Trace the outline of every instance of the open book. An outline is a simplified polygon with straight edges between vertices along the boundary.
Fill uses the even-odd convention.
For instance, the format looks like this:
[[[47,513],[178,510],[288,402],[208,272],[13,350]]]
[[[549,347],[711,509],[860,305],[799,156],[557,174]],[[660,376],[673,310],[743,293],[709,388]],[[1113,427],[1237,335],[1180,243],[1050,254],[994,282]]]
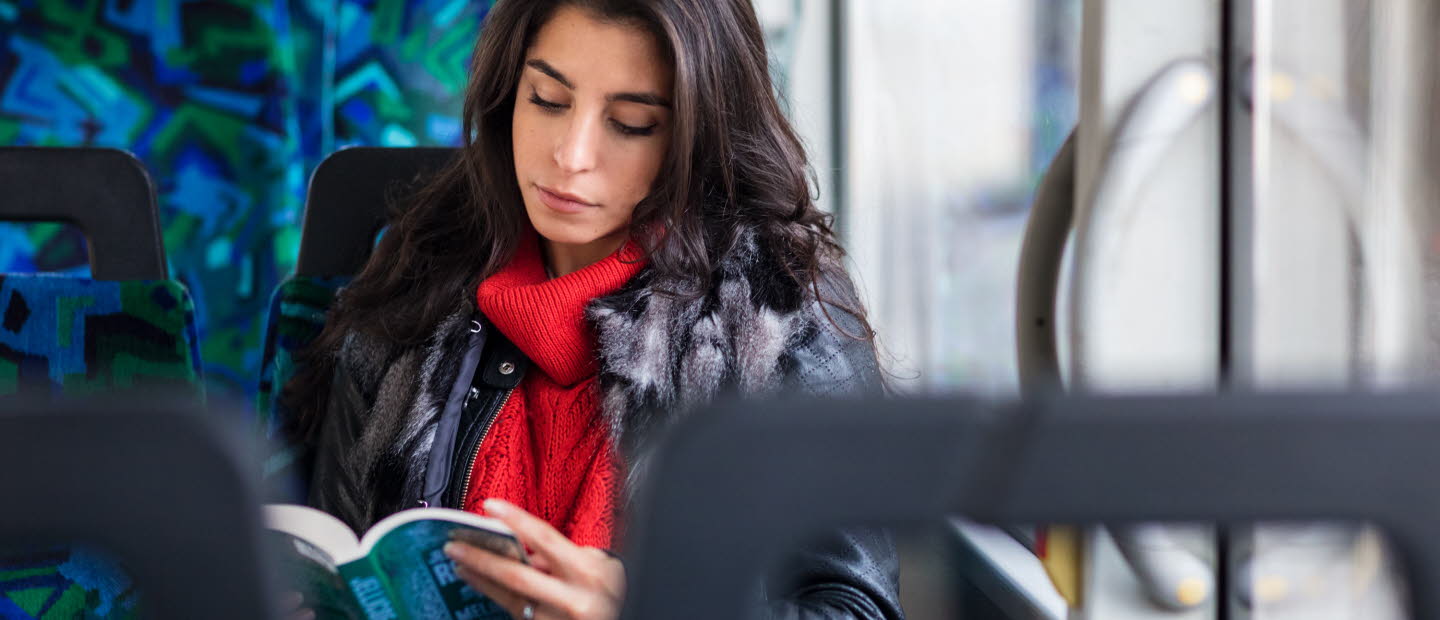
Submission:
[[[285,585],[301,592],[306,606],[314,610],[317,618],[345,618],[357,620],[402,620],[427,618],[480,619],[509,619],[508,612],[458,579],[452,562],[443,554],[443,545],[455,539],[528,563],[524,549],[510,529],[498,520],[452,509],[421,508],[402,511],[376,523],[358,541],[349,527],[334,517],[316,509],[294,505],[266,505],[264,517],[275,556],[287,572]]]

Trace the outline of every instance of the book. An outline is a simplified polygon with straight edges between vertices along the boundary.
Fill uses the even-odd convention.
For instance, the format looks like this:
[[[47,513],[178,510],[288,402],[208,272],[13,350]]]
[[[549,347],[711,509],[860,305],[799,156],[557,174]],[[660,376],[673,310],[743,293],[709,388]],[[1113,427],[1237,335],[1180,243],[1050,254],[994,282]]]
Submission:
[[[419,508],[401,511],[378,522],[358,539],[345,523],[322,511],[299,505],[275,504],[264,507],[268,543],[283,572],[286,586],[303,594],[304,606],[314,610],[317,618],[355,620],[404,620],[436,618],[462,620],[508,620],[510,616],[501,606],[473,589],[457,576],[454,563],[442,553],[446,542],[458,540],[528,563],[523,545],[507,526],[495,519],[446,508]]]

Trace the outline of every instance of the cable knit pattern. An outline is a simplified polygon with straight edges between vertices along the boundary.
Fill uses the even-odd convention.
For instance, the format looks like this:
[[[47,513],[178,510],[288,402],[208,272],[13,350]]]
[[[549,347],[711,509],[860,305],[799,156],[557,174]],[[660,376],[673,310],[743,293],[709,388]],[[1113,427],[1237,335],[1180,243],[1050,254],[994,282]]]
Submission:
[[[531,237],[519,250],[509,266],[481,283],[476,297],[478,307],[535,365],[499,412],[476,457],[473,477],[464,504],[466,510],[483,514],[482,501],[495,496],[521,506],[547,521],[579,545],[608,548],[613,544],[615,508],[619,479],[616,455],[601,417],[594,332],[585,319],[585,306],[594,299],[616,291],[644,267],[643,254],[630,243],[607,258],[578,271],[552,280],[547,279],[536,238]]]
[[[611,256],[565,276],[549,280],[541,257],[537,235],[531,235],[517,249],[516,256],[506,268],[482,282],[477,293],[477,306],[511,341],[548,375],[561,385],[574,385],[583,379],[595,376],[598,370],[594,330],[586,321],[586,305],[593,300],[616,291],[642,270],[645,264],[643,251],[629,242]]]

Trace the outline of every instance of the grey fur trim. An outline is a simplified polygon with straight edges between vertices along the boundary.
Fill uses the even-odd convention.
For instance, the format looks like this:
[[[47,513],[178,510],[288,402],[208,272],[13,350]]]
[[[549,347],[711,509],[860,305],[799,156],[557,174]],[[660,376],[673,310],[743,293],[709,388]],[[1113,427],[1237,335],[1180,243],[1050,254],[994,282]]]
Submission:
[[[371,386],[370,409],[365,412],[360,436],[353,452],[346,457],[353,477],[371,496],[360,504],[367,507],[367,527],[403,498],[418,496],[422,487],[437,423],[448,393],[457,375],[460,356],[456,354],[463,344],[471,308],[463,307],[441,321],[424,346],[404,350],[392,357],[385,348],[366,344],[363,338],[348,338],[341,354],[349,368],[384,368],[378,376],[359,372],[361,386]]]
[[[601,373],[602,415],[627,465],[625,491],[632,494],[646,473],[650,459],[647,440],[661,433],[692,410],[729,391],[749,396],[771,393],[781,385],[782,360],[791,344],[815,322],[808,303],[788,311],[776,309],[779,303],[768,303],[765,294],[774,277],[761,263],[758,244],[753,233],[743,235],[731,252],[720,261],[709,293],[686,301],[655,293],[659,284],[640,277],[620,292],[594,302],[587,313],[596,330]],[[666,290],[694,290],[687,282],[670,282]]]
[[[451,352],[464,342],[463,336],[457,337],[468,322],[468,313],[456,312],[441,321],[427,346],[418,379],[417,396],[413,401],[399,436],[391,444],[391,459],[405,462],[401,497],[420,497],[436,429],[447,398],[458,373],[458,358]]]

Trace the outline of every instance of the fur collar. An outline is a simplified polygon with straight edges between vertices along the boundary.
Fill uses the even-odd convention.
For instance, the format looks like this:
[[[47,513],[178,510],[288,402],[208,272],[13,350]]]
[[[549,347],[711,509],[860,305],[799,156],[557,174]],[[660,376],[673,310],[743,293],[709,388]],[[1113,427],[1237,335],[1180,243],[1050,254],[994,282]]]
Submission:
[[[695,292],[693,281],[662,281],[647,270],[619,292],[593,302],[588,313],[597,334],[602,400],[602,414],[627,466],[626,491],[632,494],[649,461],[648,441],[691,410],[728,391],[744,395],[764,394],[779,388],[785,356],[815,324],[800,292],[782,290],[775,281],[778,265],[769,264],[753,233],[743,236],[719,264],[708,289],[699,295],[678,298],[661,292]]]

